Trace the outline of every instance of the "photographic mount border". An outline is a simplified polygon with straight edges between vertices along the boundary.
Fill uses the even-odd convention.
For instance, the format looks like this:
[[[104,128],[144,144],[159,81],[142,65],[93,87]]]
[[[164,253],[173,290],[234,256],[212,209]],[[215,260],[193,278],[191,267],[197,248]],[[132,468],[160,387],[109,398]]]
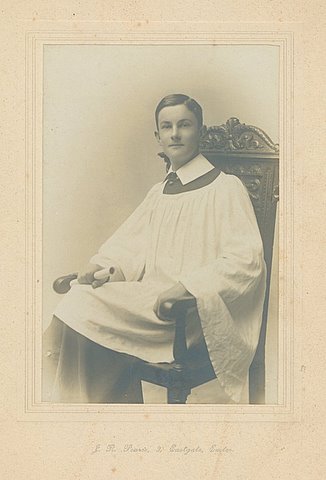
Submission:
[[[279,421],[298,421],[299,404],[294,385],[294,366],[296,362],[294,343],[294,277],[294,147],[293,97],[294,81],[294,33],[290,31],[269,31],[237,32],[207,31],[189,33],[185,31],[171,33],[162,31],[132,33],[120,32],[109,33],[97,30],[87,32],[32,30],[26,32],[26,182],[26,319],[25,352],[25,392],[21,415],[23,420],[42,421],[140,421],[146,416],[149,421],[166,421],[166,414],[172,421],[212,421],[212,414],[216,422]],[[42,206],[42,139],[43,49],[45,45],[200,45],[272,45],[280,47],[280,176],[282,180],[280,186],[280,254],[281,277],[279,304],[280,336],[279,361],[279,405],[215,405],[209,404],[185,405],[146,404],[142,405],[52,404],[40,402],[40,358],[42,306]],[[129,413],[138,417],[131,420]]]

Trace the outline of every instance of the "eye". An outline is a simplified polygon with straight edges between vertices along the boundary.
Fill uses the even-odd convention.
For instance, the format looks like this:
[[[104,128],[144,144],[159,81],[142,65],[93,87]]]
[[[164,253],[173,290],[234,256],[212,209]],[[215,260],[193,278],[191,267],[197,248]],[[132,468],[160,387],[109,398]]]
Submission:
[[[168,124],[162,124],[161,127],[161,129],[165,129],[170,128],[170,125]]]
[[[187,121],[183,122],[182,122],[181,126],[184,127],[190,127],[191,125],[191,123]]]

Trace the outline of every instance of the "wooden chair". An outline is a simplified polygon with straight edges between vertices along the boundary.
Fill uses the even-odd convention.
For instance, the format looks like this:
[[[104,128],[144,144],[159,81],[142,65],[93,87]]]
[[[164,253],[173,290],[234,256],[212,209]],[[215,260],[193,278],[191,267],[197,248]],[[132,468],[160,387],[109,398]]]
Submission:
[[[276,212],[276,206],[278,199],[278,174],[279,154],[278,145],[273,143],[266,133],[257,127],[240,123],[237,118],[230,118],[225,124],[206,128],[201,143],[201,153],[213,164],[226,173],[237,175],[247,188],[252,201],[263,242],[265,260],[267,267],[267,285],[259,343],[249,371],[249,404],[265,404],[265,346],[269,296]],[[164,303],[165,314],[176,321],[176,329],[173,349],[174,363],[149,363],[142,360],[135,363],[133,375],[137,375],[139,379],[167,388],[167,402],[173,404],[185,404],[192,388],[196,387],[216,378],[205,343],[195,348],[187,349],[185,329],[185,318],[187,309],[196,307],[196,302],[193,297],[189,297],[172,304]],[[70,287],[70,281],[76,277],[76,273],[68,276],[61,277],[54,282],[54,290],[58,293],[66,293]]]

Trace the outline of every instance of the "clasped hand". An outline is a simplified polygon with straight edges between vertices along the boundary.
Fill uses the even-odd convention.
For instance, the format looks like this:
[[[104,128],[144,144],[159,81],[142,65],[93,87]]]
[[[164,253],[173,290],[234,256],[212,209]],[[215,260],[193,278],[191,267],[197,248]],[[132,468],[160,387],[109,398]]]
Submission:
[[[165,303],[175,304],[178,301],[186,298],[193,297],[179,281],[170,288],[161,293],[158,297],[154,305],[153,312],[162,320],[171,320],[167,313],[163,307]]]
[[[104,267],[97,265],[93,264],[89,264],[79,272],[77,279],[80,284],[87,284],[92,285],[93,288],[97,288],[101,286],[105,283],[110,282],[124,281],[125,279],[124,275],[119,267],[113,265],[109,267]]]

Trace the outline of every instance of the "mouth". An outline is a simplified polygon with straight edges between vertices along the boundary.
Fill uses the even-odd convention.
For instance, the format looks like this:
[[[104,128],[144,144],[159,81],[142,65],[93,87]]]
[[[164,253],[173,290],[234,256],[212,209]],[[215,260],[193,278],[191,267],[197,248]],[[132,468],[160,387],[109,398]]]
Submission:
[[[185,145],[182,144],[170,144],[169,147],[181,147]]]

